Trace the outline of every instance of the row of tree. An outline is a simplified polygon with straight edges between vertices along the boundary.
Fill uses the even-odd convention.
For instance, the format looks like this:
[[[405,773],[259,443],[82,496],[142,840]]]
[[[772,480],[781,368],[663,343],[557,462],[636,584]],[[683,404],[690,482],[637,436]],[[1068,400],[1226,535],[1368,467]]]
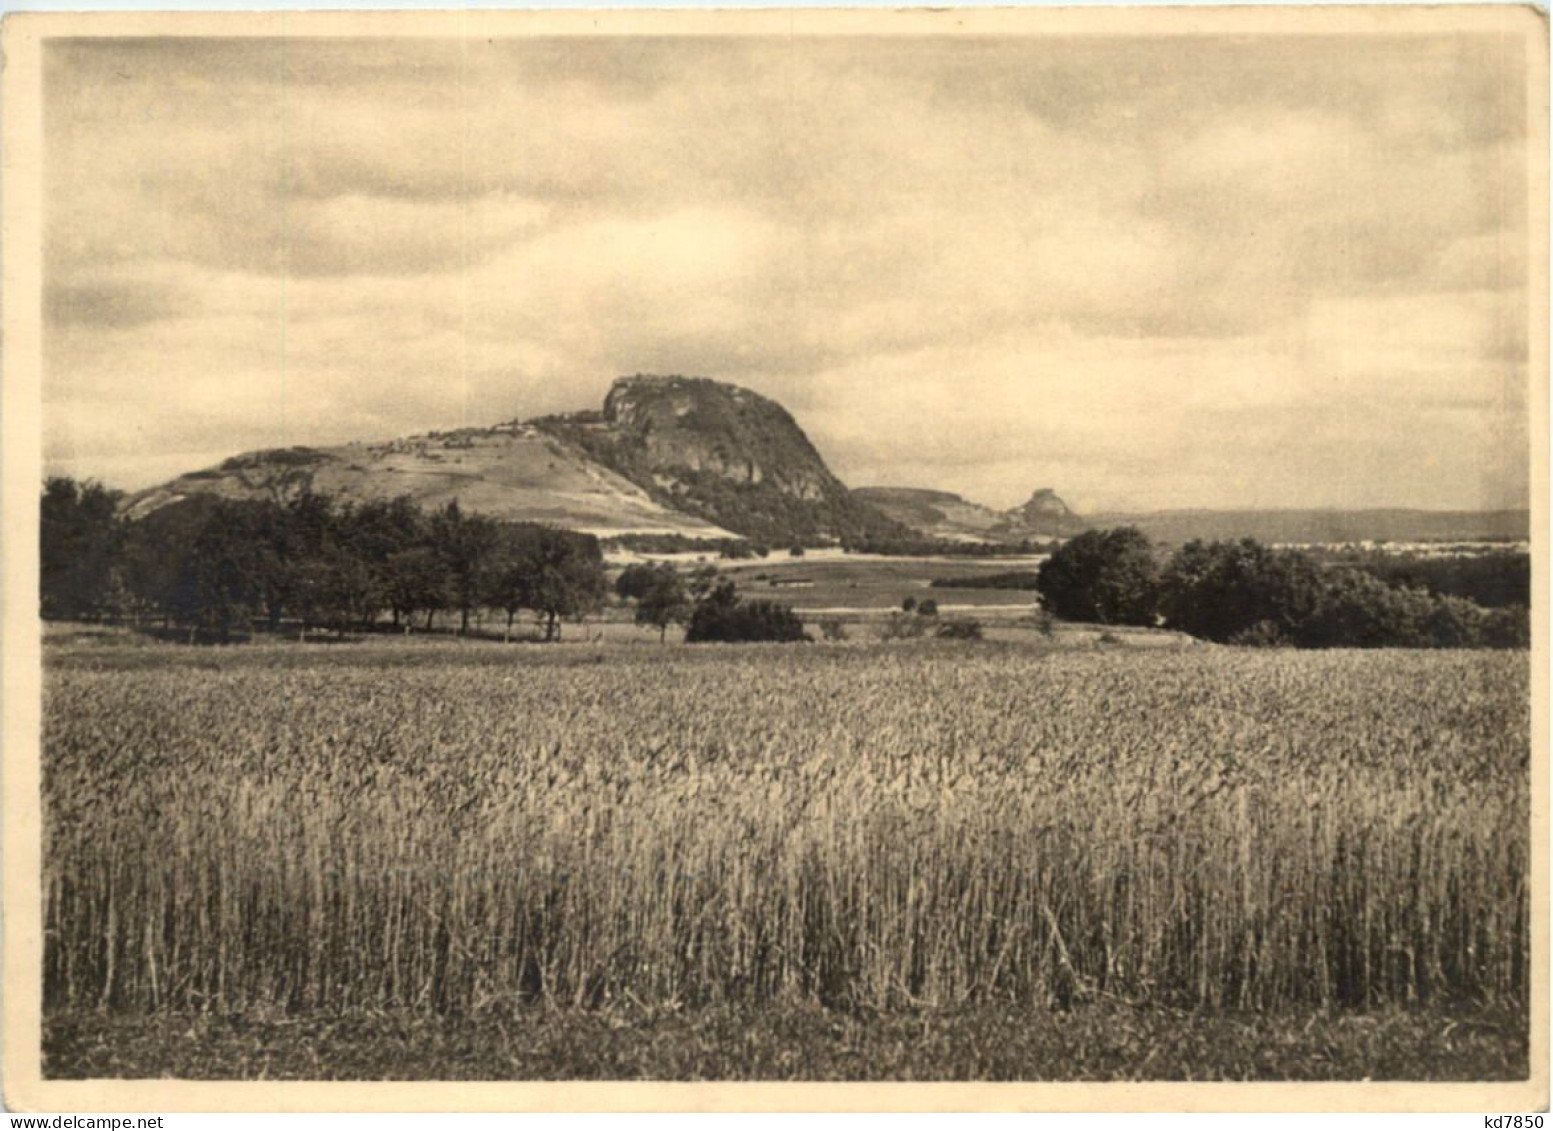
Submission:
[[[1163,562],[1145,535],[1134,527],[1080,533],[1056,551],[1040,568],[1036,585],[1045,608],[1062,619],[1114,625],[1165,625],[1204,639],[1222,642],[1316,647],[1526,647],[1529,643],[1529,618],[1525,605],[1488,609],[1472,601],[1403,583],[1391,584],[1362,569],[1326,568],[1305,552],[1267,547],[1254,540],[1188,543]]]
[[[420,618],[429,629],[440,612],[456,612],[461,633],[479,610],[503,610],[508,638],[517,615],[526,609],[538,615],[547,640],[560,637],[563,621],[599,609],[607,592],[601,551],[595,537],[533,524],[505,523],[463,511],[455,501],[427,515],[405,499],[350,505],[306,492],[285,503],[198,496],[161,508],[135,522],[116,518],[116,496],[96,485],[55,478],[46,484],[42,500],[41,609],[46,618],[145,620],[151,618],[223,639],[258,622],[274,631],[285,625],[339,630],[373,628],[384,615],[407,632]]]

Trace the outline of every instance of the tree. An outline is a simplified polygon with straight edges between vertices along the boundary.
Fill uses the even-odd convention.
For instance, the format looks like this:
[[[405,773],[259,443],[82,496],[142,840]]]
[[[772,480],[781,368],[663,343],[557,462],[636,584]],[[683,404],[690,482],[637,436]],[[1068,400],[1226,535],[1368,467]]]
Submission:
[[[1373,572],[1343,562],[1326,569],[1304,552],[1271,549],[1249,538],[1233,542],[1189,543],[1175,554],[1161,576],[1161,602],[1167,624],[1202,638],[1244,646],[1293,645],[1306,648],[1363,647],[1512,647],[1525,636],[1515,631],[1515,622],[1526,623],[1513,607],[1493,613],[1468,600],[1386,581]]]
[[[223,642],[229,640],[232,626],[248,621],[262,606],[263,599],[250,535],[252,512],[241,504],[222,500],[211,512],[189,548],[182,570],[193,605],[191,622],[213,633]]]
[[[400,496],[388,501],[370,501],[344,510],[340,522],[340,537],[352,555],[367,571],[376,606],[370,610],[369,619],[374,619],[382,606],[387,606],[393,616],[395,627],[399,626],[400,610],[391,599],[392,573],[390,563],[394,556],[424,543],[426,522],[420,512],[406,496]]]
[[[475,514],[465,515],[456,498],[431,517],[428,532],[430,543],[440,558],[445,574],[448,599],[460,614],[459,634],[467,634],[471,612],[480,604],[488,586],[485,576],[497,539],[496,523],[484,516]]]
[[[926,617],[934,617],[938,615],[938,606],[935,598],[926,598],[919,602],[916,607],[918,615]]]
[[[1230,542],[1190,542],[1177,551],[1164,570],[1160,582],[1160,603],[1167,625],[1203,639],[1226,642],[1240,634],[1254,632],[1259,639],[1295,638],[1320,602],[1323,585],[1318,566],[1294,551],[1277,551],[1249,538]]]
[[[414,546],[388,555],[384,570],[386,582],[385,595],[397,622],[402,618],[405,634],[411,631],[415,614],[426,613],[426,626],[429,631],[436,612],[449,606],[441,560],[437,552],[427,546]]]
[[[643,573],[632,580],[625,588],[636,602],[635,620],[638,625],[657,627],[660,633],[660,643],[666,638],[667,627],[671,624],[685,622],[691,614],[692,605],[684,584],[672,567],[665,564],[656,568],[646,568]],[[617,585],[617,591],[623,591],[620,583],[627,580],[624,573]]]
[[[692,598],[698,602],[707,598],[718,584],[718,572],[715,567],[709,565],[696,569],[690,576],[687,588]]]
[[[918,603],[916,597],[908,595],[902,600],[901,607],[902,611],[908,613],[915,611]]]
[[[1365,572],[1344,570],[1324,575],[1313,610],[1298,623],[1293,636],[1302,647],[1414,647],[1430,645],[1425,628],[1437,601],[1423,590],[1395,589]]]
[[[529,581],[529,606],[544,617],[546,642],[560,639],[562,618],[580,617],[601,608],[607,588],[601,550],[596,537],[541,526],[529,544],[525,559]]]
[[[1044,606],[1057,616],[1067,620],[1108,624],[1153,625],[1156,619],[1158,571],[1149,539],[1134,526],[1098,531],[1086,531],[1063,544],[1040,567],[1035,585]]]
[[[79,483],[68,477],[47,478],[40,504],[40,582],[41,615],[46,618],[97,618],[106,612],[115,583],[114,574],[120,532],[115,516],[119,495],[94,481]]]
[[[627,600],[639,600],[653,585],[659,567],[644,563],[633,563],[625,568],[616,580],[615,591],[620,598]]]
[[[503,610],[506,614],[503,643],[510,642],[512,625],[519,610],[534,607],[532,568],[533,544],[537,536],[537,527],[508,524],[500,529],[485,578],[487,589],[485,599],[487,603]]]

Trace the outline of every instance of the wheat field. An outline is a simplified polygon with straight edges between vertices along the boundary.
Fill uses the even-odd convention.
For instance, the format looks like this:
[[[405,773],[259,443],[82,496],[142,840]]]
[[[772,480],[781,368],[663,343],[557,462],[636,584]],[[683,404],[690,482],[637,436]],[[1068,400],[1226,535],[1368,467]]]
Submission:
[[[62,663],[48,673],[45,731],[45,1007],[144,1014],[404,1010],[451,1016],[522,1003],[585,1010],[621,1000],[670,1008],[793,1001],[856,1009],[944,1008],[988,1001],[1058,1009],[1086,999],[1158,1004],[1196,1011],[1322,1006],[1368,1008],[1452,999],[1523,1004],[1528,994],[1528,675],[1524,654],[1188,651],[1042,654],[1009,646],[925,646],[483,651],[475,662],[269,664],[260,645],[231,661],[109,670]]]

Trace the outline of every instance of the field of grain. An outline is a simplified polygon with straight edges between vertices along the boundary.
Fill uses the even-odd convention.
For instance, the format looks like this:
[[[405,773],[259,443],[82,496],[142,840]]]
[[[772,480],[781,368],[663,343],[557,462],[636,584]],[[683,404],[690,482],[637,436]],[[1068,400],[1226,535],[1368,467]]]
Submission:
[[[599,1016],[627,1007],[655,1017],[814,1009],[850,1019],[1012,1008],[1034,1017],[1099,1003],[1204,1020],[1236,1013],[1495,1009],[1524,1019],[1529,982],[1529,680],[1524,653],[1044,651],[1010,644],[427,649],[406,663],[392,645],[125,650],[85,645],[51,659],[45,702],[45,1011],[78,1031],[80,1018],[485,1017],[530,1009]]]

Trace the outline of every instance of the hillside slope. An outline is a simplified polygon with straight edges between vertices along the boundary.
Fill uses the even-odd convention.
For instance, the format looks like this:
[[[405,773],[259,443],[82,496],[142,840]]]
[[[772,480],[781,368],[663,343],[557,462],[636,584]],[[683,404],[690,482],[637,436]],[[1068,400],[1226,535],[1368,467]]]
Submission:
[[[325,448],[291,448],[246,453],[127,498],[124,511],[137,518],[170,503],[195,495],[285,500],[307,489],[349,502],[405,496],[424,509],[436,508],[456,498],[465,509],[503,520],[543,522],[605,536],[627,533],[673,533],[693,537],[729,537],[728,531],[662,504],[634,483],[592,460],[585,452],[534,426],[516,423],[488,428],[414,436],[379,444],[354,444]]]

